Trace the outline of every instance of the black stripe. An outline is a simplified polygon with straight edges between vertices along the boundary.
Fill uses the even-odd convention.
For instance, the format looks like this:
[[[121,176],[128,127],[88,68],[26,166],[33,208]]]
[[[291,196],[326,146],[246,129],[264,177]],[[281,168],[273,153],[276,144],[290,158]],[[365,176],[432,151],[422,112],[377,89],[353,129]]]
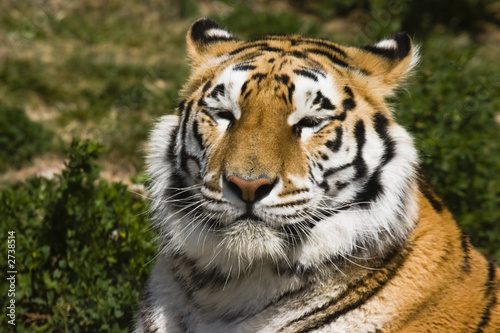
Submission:
[[[292,99],[295,88],[295,86],[292,82],[292,85],[291,83],[289,87],[288,85],[288,99],[291,104],[292,100]]]
[[[290,78],[287,74],[283,74],[281,75],[275,74],[275,77],[276,81],[283,83],[286,85],[289,83],[290,79]]]
[[[380,178],[382,173],[382,168],[393,159],[396,154],[395,149],[396,144],[390,136],[388,132],[388,127],[389,121],[382,113],[375,113],[373,121],[375,130],[380,138],[383,140],[384,150],[381,160],[375,170],[371,175],[367,183],[363,187],[363,191],[357,194],[356,197],[355,202],[361,203],[364,206],[376,200],[383,192],[383,186]]]
[[[246,63],[241,63],[235,66],[234,66],[233,70],[238,71],[248,71],[256,69],[256,66]]]
[[[322,93],[320,92],[322,91],[317,91],[316,95],[313,101],[312,102],[313,105],[320,104],[320,103],[324,97]]]
[[[282,61],[279,67],[279,71],[281,71],[284,65],[288,63],[288,60],[286,59]]]
[[[346,182],[337,181],[336,183],[335,181],[335,186],[337,189],[339,191],[343,189],[348,185],[350,184]]]
[[[263,47],[262,46],[261,51],[270,52],[276,52],[278,53],[283,52],[283,49],[267,46],[268,47]]]
[[[316,44],[314,45],[325,47],[333,51],[338,53],[344,57],[347,58],[347,54],[337,46],[331,42],[326,40],[311,39],[307,39],[303,41],[303,43],[308,44]]]
[[[258,80],[258,84],[259,83],[268,76],[267,75],[266,73],[256,73],[252,75],[251,79]]]
[[[348,168],[349,167],[353,166],[353,163],[346,163],[348,164],[340,165],[342,166],[327,169],[323,174],[324,179],[325,178],[330,176],[336,173]]]
[[[302,241],[308,239],[308,236],[316,224],[310,221],[303,221],[295,223],[283,225],[281,228],[281,232],[285,235],[285,241],[290,245],[294,247],[298,246]]]
[[[357,145],[357,153],[355,158],[353,164],[356,170],[356,175],[355,173],[354,179],[358,179],[366,176],[368,168],[364,159],[362,155],[362,151],[364,146],[366,142],[366,132],[364,123],[362,120],[358,120],[355,125],[355,129],[354,134],[356,139]]]
[[[140,298],[140,319],[144,333],[157,333],[159,329],[152,320],[153,316],[154,318],[152,311],[153,307],[151,304],[151,292],[148,285],[143,292]]]
[[[371,175],[368,180],[363,186],[363,190],[357,194],[354,200],[358,205],[358,207],[367,207],[370,203],[375,201],[383,192],[383,187],[380,180],[381,173],[381,169],[377,168]]]
[[[366,176],[368,168],[364,159],[362,155],[362,150],[365,144],[366,140],[365,126],[363,120],[358,120],[355,125],[355,129],[354,133],[357,143],[357,152],[352,162],[344,164],[338,167],[328,169],[323,173],[323,177],[326,178],[331,176],[336,173],[353,166],[356,172],[353,180],[356,180]],[[371,183],[367,182],[373,187],[366,187],[365,190],[374,190],[376,185],[376,178],[374,178]],[[359,196],[366,196],[363,194],[359,194]],[[379,177],[376,174],[375,177]]]
[[[181,151],[180,149],[179,164],[182,171],[183,171],[187,170],[186,165],[188,157],[184,144],[186,142],[187,136],[187,124],[189,121],[190,116],[192,109],[193,104],[194,100],[190,100],[192,101],[189,101],[186,107],[181,120],[181,131],[180,136],[182,137],[175,139],[180,141],[176,144],[182,144]]]
[[[290,55],[297,58],[302,59],[303,59],[307,58],[306,54],[302,53],[304,52],[298,51],[294,51],[290,52],[287,52],[286,55]]]
[[[289,103],[287,95],[284,93],[281,94],[282,101],[283,99],[284,103],[288,104]]]
[[[344,112],[349,111],[355,108],[356,106],[356,104],[353,98],[349,98],[344,100],[343,100],[342,104]]]
[[[297,189],[285,192],[278,193],[279,198],[280,197],[284,197],[294,195],[305,192],[307,192],[310,190],[306,188],[301,188],[303,189]]]
[[[178,105],[178,109],[179,113],[182,113],[184,110],[186,100],[181,100],[183,101],[180,101]]]
[[[396,145],[393,139],[389,136],[388,129],[389,120],[381,113],[376,113],[374,116],[374,126],[375,130],[384,143],[384,154],[380,163],[382,165],[387,164],[396,154],[396,148],[395,150]]]
[[[243,99],[247,99],[249,96],[253,91],[251,88],[249,91],[248,89],[248,91],[243,97]]]
[[[475,332],[476,333],[483,333],[485,328],[491,320],[491,313],[492,309],[497,303],[497,295],[498,287],[495,286],[495,281],[496,265],[493,261],[489,261],[488,270],[488,275],[487,280],[485,284],[485,298],[489,300],[485,307],[480,321]]]
[[[299,199],[299,200],[287,202],[276,204],[275,204],[271,206],[272,208],[279,207],[289,207],[297,205],[302,205],[308,202],[308,200],[303,199]]]
[[[324,97],[320,106],[323,110],[334,110],[337,108],[331,103],[330,99],[329,99],[325,97],[325,99]]]
[[[462,271],[469,273],[471,269],[470,260],[470,245],[469,238],[462,230],[461,237],[461,245],[464,256],[462,267]]]
[[[216,85],[212,91],[211,90],[210,96],[213,97],[217,97],[217,95],[221,95],[224,96],[225,94],[225,85],[221,83],[221,84]]]
[[[211,268],[200,268],[197,266],[197,262],[186,255],[178,252],[171,255],[175,266],[172,269],[175,279],[184,286],[187,292],[191,295],[196,291],[203,289],[217,289],[224,286],[231,278],[222,273],[217,267]],[[183,274],[184,270],[188,273]]]
[[[425,177],[422,173],[420,173],[418,178],[418,182],[419,190],[430,203],[433,208],[436,212],[441,213],[443,209],[443,206],[441,202],[435,195],[429,185]]]
[[[305,285],[296,290],[291,290],[287,292],[286,292],[273,301],[266,305],[261,311],[261,313],[265,313],[265,310],[275,305],[281,301],[289,298],[293,299],[297,298],[293,295],[297,295],[301,293],[309,287]],[[289,268],[287,267],[287,268],[282,270],[278,270],[277,274],[282,274]]]
[[[241,88],[241,90],[240,94],[243,94],[246,90],[249,82],[248,80],[244,82]]]
[[[210,88],[211,84],[211,80],[207,81],[203,87],[202,92],[204,93]]]
[[[335,110],[336,108],[331,102],[329,98],[325,97],[321,92],[322,91],[317,91],[316,96],[312,102],[314,104],[319,104],[321,109],[326,110]]]
[[[347,115],[347,111],[345,110],[343,110],[339,115],[332,117],[331,118],[332,121],[336,120],[340,121],[344,121],[345,120]]]
[[[195,100],[190,100],[192,101],[189,101],[182,115],[181,124],[181,139],[183,142],[186,136],[186,130],[187,122],[189,121],[190,115],[194,101]]]
[[[268,43],[264,42],[256,42],[252,43],[248,43],[241,47],[229,53],[231,56],[235,55],[244,51],[252,48],[263,47],[269,47]]]
[[[199,107],[206,107],[208,105],[205,101],[203,97],[201,97],[198,101],[198,103],[197,103]]]
[[[351,98],[354,98],[354,95],[350,87],[349,86],[345,86],[344,88],[344,92]]]
[[[203,139],[199,131],[199,127],[198,122],[196,119],[193,122],[192,127],[192,131],[193,135],[199,146],[202,151],[204,146],[203,143]]]
[[[216,120],[211,113],[210,113],[205,109],[201,109],[200,112],[207,116],[214,122],[216,122]]]
[[[330,191],[330,187],[326,181],[327,180],[323,180],[323,182],[317,185],[323,189],[325,193],[328,193]]]
[[[339,66],[346,68],[350,68],[350,66],[345,62],[334,55],[326,51],[319,49],[306,49],[306,51],[311,53],[320,55],[326,57],[333,63]]]
[[[343,292],[337,297],[331,300],[325,304],[308,312],[289,323],[287,327],[296,322],[304,321],[311,317],[323,312],[330,307],[333,306],[348,297],[354,295],[359,297],[357,300],[334,312],[314,321],[311,326],[301,328],[300,330],[296,330],[296,332],[310,332],[330,324],[343,315],[363,305],[385,287],[396,275],[399,269],[405,262],[411,249],[406,252],[402,251],[400,247],[396,247],[382,262],[379,267],[381,269],[370,271],[368,274],[357,279]],[[367,282],[374,282],[378,285],[374,287],[368,287]]]
[[[177,145],[177,137],[179,130],[179,126],[177,126],[171,133],[170,139],[169,141],[170,143],[167,149],[165,156],[165,160],[164,162],[173,167],[174,170],[177,163],[176,149]]]
[[[333,152],[338,152],[342,144],[342,141],[343,131],[342,127],[339,126],[335,128],[336,136],[334,140],[330,140],[325,143],[326,147],[330,149]]]
[[[217,85],[216,85],[209,95],[209,96],[213,98],[217,98],[218,95],[224,96],[225,94],[225,85],[223,84],[219,84]]]
[[[302,69],[296,69],[292,71],[298,75],[308,78],[316,82],[318,81],[318,77],[314,74],[306,70]]]
[[[324,110],[334,110],[336,109],[335,105],[332,104],[329,98],[325,97],[324,97],[321,103],[320,107]]]
[[[195,204],[193,203],[197,200],[193,198],[193,192],[185,190],[186,185],[185,182],[186,177],[177,170],[169,175],[169,184],[171,187],[165,189],[163,194],[163,198],[165,202],[172,201],[171,206],[172,207],[177,210],[181,210],[185,208],[185,206]],[[185,160],[189,159],[190,157],[186,155]]]
[[[222,287],[231,280],[231,278],[223,274],[216,268],[209,269],[207,270],[203,269],[199,269],[194,265],[189,276],[190,278],[191,286],[194,290],[207,289],[218,289]]]
[[[323,71],[312,68],[307,68],[308,70],[313,72],[324,78],[326,78],[326,74]]]

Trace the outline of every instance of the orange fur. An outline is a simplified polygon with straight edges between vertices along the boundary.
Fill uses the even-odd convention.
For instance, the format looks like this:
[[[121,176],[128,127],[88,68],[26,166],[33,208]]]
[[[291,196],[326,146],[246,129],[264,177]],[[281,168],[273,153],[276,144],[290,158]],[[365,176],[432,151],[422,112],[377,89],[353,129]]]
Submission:
[[[153,212],[166,240],[146,294],[138,332],[167,330],[215,332],[312,332],[455,332],[500,333],[500,269],[477,252],[418,171],[418,157],[410,137],[395,121],[387,101],[418,61],[417,49],[407,34],[398,34],[377,44],[364,47],[348,47],[327,41],[293,36],[271,36],[252,42],[239,41],[211,20],[202,19],[194,23],[187,36],[188,51],[193,67],[191,77],[181,93],[178,126],[170,117],[155,129],[149,161],[152,180]],[[301,81],[300,94],[295,88]]]

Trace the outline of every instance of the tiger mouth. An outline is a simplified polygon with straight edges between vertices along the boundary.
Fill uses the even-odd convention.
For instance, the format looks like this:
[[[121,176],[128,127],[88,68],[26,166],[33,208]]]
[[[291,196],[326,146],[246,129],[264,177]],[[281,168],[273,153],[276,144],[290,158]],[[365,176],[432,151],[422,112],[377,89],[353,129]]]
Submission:
[[[269,225],[262,219],[258,217],[252,213],[245,213],[225,223],[217,219],[212,218],[210,219],[206,219],[205,222],[212,230],[220,231],[221,230],[229,227],[238,225],[240,224],[249,223],[257,225],[265,226],[269,227]]]
[[[233,224],[245,222],[250,222],[258,224],[265,224],[265,221],[255,215],[256,214],[250,213],[246,213],[236,218],[231,224]]]

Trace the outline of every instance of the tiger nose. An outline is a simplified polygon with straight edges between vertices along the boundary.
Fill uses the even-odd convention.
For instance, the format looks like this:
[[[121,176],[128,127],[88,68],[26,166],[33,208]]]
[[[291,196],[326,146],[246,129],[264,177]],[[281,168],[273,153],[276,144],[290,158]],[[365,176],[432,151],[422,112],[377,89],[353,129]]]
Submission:
[[[268,195],[271,191],[273,186],[272,182],[266,178],[261,178],[254,180],[245,180],[233,175],[227,177],[227,181],[229,182],[229,186],[233,189],[231,190],[236,193],[241,200],[248,202],[253,202],[257,199],[258,201]]]

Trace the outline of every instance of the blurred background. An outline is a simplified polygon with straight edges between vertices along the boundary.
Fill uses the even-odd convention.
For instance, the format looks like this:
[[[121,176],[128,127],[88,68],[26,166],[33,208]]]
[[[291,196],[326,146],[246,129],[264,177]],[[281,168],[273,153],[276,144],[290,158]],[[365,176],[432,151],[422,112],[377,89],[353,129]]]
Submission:
[[[350,45],[367,45],[401,30],[408,32],[421,47],[422,61],[416,73],[393,101],[397,119],[416,137],[424,171],[438,195],[442,197],[478,249],[491,258],[500,260],[500,2],[489,0],[423,1],[285,0],[281,1],[113,0],[3,0],[0,6],[0,214],[2,235],[15,231],[17,261],[16,318],[18,332],[91,332],[126,331],[132,321],[140,291],[154,260],[155,234],[148,226],[146,194],[142,184],[148,180],[143,171],[144,143],[156,117],[174,112],[178,91],[190,73],[185,54],[185,35],[191,23],[198,17],[210,17],[240,38],[254,38],[273,33],[300,34],[328,39]],[[3,249],[8,245],[6,235],[0,242]],[[2,316],[0,325],[7,328],[6,317]],[[3,280],[0,288],[8,287]]]

